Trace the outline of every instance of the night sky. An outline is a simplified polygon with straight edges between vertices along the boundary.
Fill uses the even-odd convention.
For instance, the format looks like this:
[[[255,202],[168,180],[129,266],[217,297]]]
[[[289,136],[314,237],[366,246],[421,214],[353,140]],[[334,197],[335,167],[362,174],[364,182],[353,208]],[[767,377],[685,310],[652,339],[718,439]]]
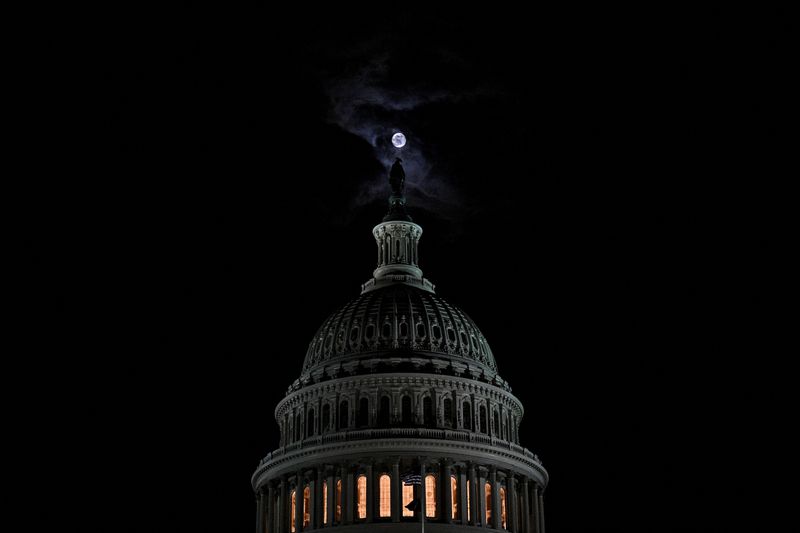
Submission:
[[[185,11],[130,25],[116,19],[99,32],[94,73],[100,81],[89,93],[103,115],[90,151],[95,182],[58,188],[86,205],[52,228],[45,252],[34,246],[40,268],[49,271],[56,260],[69,268],[54,268],[53,314],[79,322],[103,358],[78,370],[103,374],[89,393],[77,392],[91,416],[102,422],[102,453],[125,458],[130,484],[123,492],[132,514],[121,521],[132,531],[252,532],[256,511],[249,478],[260,459],[279,444],[272,410],[299,373],[308,343],[326,316],[357,295],[376,264],[372,227],[385,214],[391,132],[405,132],[408,210],[425,231],[420,244],[421,266],[440,294],[473,317],[492,346],[500,372],[526,407],[521,442],[540,456],[552,476],[546,497],[547,532],[612,531],[712,531],[745,528],[750,517],[727,510],[743,487],[730,470],[731,447],[766,421],[744,423],[759,376],[735,361],[728,344],[743,346],[753,339],[727,318],[763,305],[763,289],[742,288],[747,272],[772,246],[753,222],[768,210],[756,188],[728,172],[762,159],[729,142],[746,128],[779,148],[771,98],[742,100],[728,90],[740,65],[761,76],[779,61],[765,52],[783,47],[789,29],[780,22],[763,30],[772,40],[731,48],[726,20],[719,12],[686,15],[642,13],[632,23],[620,13],[464,13],[447,9],[391,9],[359,16],[307,7],[306,13]]]

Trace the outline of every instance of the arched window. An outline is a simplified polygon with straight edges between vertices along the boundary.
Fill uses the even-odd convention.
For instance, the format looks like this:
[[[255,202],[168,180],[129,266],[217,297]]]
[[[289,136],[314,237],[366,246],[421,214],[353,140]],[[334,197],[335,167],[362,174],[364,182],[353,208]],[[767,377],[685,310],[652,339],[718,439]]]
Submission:
[[[423,422],[426,427],[434,427],[434,421],[432,404],[432,400],[430,396],[426,396],[423,400]]]
[[[329,524],[328,519],[329,521],[328,512],[328,483],[323,481],[322,492],[323,519],[323,524]]]
[[[501,527],[504,529],[508,529],[507,524],[507,513],[506,492],[504,487],[500,487],[499,491],[500,495],[500,502],[501,510],[500,508],[501,516]]]
[[[315,434],[315,414],[313,409],[309,409],[308,422],[308,436],[314,436]]]
[[[402,396],[402,424],[407,426],[413,424],[413,414],[411,404],[411,399],[408,395]]]
[[[342,483],[341,479],[336,480],[335,499],[335,518],[336,522],[341,522],[342,512]]]
[[[309,527],[310,523],[310,515],[311,511],[310,506],[310,489],[307,485],[303,491],[303,527],[305,528]]]
[[[459,513],[458,498],[458,483],[457,479],[455,475],[451,475],[451,503],[452,501],[451,515],[454,520],[460,519]]]
[[[366,339],[370,340],[374,338],[375,331],[375,327],[374,324],[370,323],[371,324],[368,324],[365,331],[365,335]]]
[[[402,322],[399,326],[399,334],[401,338],[406,338],[408,335],[408,325],[406,322]]]
[[[480,422],[480,433],[488,433],[487,428],[487,413],[485,405],[480,405],[480,414],[479,418]]]
[[[362,475],[357,478],[357,511],[359,519],[366,519],[366,501],[367,489],[366,487],[367,483],[366,476]]]
[[[485,509],[486,509],[485,516],[485,523],[490,524],[492,516],[492,499],[491,495],[492,489],[491,484],[487,482],[485,485],[485,504],[486,502]]]
[[[414,499],[414,485],[407,485],[403,484],[402,489],[402,515],[405,517],[414,517],[414,511],[408,509],[406,506],[411,503]]]
[[[296,418],[295,435],[295,440],[299,442],[302,438],[302,418],[303,420],[302,414],[298,414]]]
[[[453,418],[452,400],[448,398],[445,398],[443,404],[444,418],[444,422],[445,426],[449,427],[453,427]]]
[[[391,479],[389,475],[384,474],[379,477],[379,517],[383,518],[391,516]]]
[[[369,402],[367,398],[361,398],[359,404],[359,408],[357,418],[357,423],[359,427],[364,427],[369,425]]]
[[[391,324],[387,322],[383,324],[382,333],[383,338],[387,339],[392,337],[391,332],[392,331]]]
[[[400,259],[400,243],[399,239],[397,240],[395,240],[395,257],[398,262]]]
[[[339,428],[344,429],[348,428],[349,424],[349,405],[347,400],[340,402],[339,411]]]
[[[472,418],[471,407],[469,401],[465,401],[462,406],[463,416],[463,423],[464,429],[472,430],[473,421]]]
[[[388,396],[383,396],[380,401],[380,405],[378,417],[378,425],[384,427],[388,427],[390,424],[390,400]]]
[[[324,432],[328,430],[330,425],[330,404],[325,404],[322,409],[322,423],[321,432]]]
[[[297,531],[296,524],[296,490],[291,491],[291,511],[290,515],[291,525],[291,532],[293,533]]]
[[[426,518],[436,518],[436,509],[437,505],[436,496],[437,493],[436,488],[436,476],[430,474],[425,477]]]
[[[492,433],[494,435],[500,435],[499,415],[497,411],[493,411],[493,423],[494,427]]]

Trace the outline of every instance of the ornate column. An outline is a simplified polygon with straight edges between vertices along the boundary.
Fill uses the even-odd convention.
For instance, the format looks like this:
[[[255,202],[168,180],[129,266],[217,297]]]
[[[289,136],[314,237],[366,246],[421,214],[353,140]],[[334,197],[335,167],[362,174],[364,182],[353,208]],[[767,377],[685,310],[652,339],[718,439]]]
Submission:
[[[375,485],[373,477],[373,466],[371,462],[366,468],[366,522],[373,522],[375,515],[375,510],[374,499]]]
[[[468,524],[470,519],[467,507],[467,495],[469,488],[467,481],[466,469],[462,465],[459,469],[458,482],[459,480],[459,489],[458,493],[459,497],[460,522],[464,525]]]
[[[343,504],[345,507],[345,515],[343,519],[345,524],[353,524],[354,508],[353,504],[354,500],[354,477],[352,467],[348,467],[346,470],[346,481],[343,476]]]
[[[309,507],[308,511],[309,517],[309,529],[316,529],[317,525],[316,517],[318,504],[317,503],[318,500],[316,494],[318,486],[314,478],[312,472],[312,478],[308,481],[309,491]]]
[[[423,513],[422,520],[425,520],[426,509],[427,505],[426,490],[426,471],[425,458],[420,458],[420,473],[422,480],[420,494],[421,512]]]
[[[545,533],[544,509],[543,506],[543,489],[538,490],[538,503],[539,517],[540,533]]]
[[[298,532],[302,531],[303,527],[303,488],[304,482],[302,472],[298,470],[295,491],[295,531]]]
[[[507,524],[509,530],[515,533],[519,532],[517,514],[516,483],[515,474],[510,470],[507,480]]]
[[[315,501],[313,517],[314,528],[320,528],[324,526],[324,509],[326,505],[323,496],[324,489],[323,488],[326,482],[324,475],[324,465],[319,465],[317,468],[317,475],[315,483],[315,488],[314,495]]]
[[[335,511],[336,495],[335,476],[333,470],[329,470],[327,480],[327,514],[328,518],[326,526],[332,526],[335,522]]]
[[[285,475],[281,477],[280,486],[280,492],[278,506],[278,524],[279,532],[282,533],[289,531],[288,508],[289,510],[288,483]]]
[[[399,522],[402,514],[402,488],[399,469],[399,457],[394,460],[392,467],[391,496],[391,514],[392,522]]]
[[[531,512],[528,506],[530,499],[530,494],[528,490],[528,478],[523,477],[521,482],[522,484],[522,506],[520,514],[522,519],[522,531],[525,533],[532,533],[531,522]]]
[[[264,519],[263,504],[264,496],[262,491],[260,488],[256,491],[255,496],[257,511],[256,529],[256,533],[264,533]]]
[[[273,487],[271,483],[268,485],[268,489],[267,512],[266,533],[276,533],[275,499],[275,492]]]
[[[441,464],[441,470],[440,483],[442,498],[439,499],[442,503],[440,515],[445,523],[452,523],[452,492],[451,469],[450,460],[444,460]]]
[[[478,467],[477,472],[478,476],[477,481],[477,488],[478,496],[477,501],[478,521],[475,525],[487,526],[486,515],[486,499],[484,479],[485,479],[482,471],[483,467]]]
[[[491,526],[497,529],[501,529],[501,509],[499,488],[499,484],[497,480],[497,476],[496,467],[493,465],[490,470],[490,474],[491,496],[492,513],[491,514]]]
[[[470,504],[470,515],[469,520],[472,525],[477,525],[481,522],[478,521],[478,496],[477,489],[478,481],[476,475],[476,471],[474,463],[469,463],[469,478],[468,485]]]
[[[532,508],[531,517],[532,528],[533,533],[541,533],[540,525],[538,501],[538,485],[534,482],[532,484],[531,507]]]

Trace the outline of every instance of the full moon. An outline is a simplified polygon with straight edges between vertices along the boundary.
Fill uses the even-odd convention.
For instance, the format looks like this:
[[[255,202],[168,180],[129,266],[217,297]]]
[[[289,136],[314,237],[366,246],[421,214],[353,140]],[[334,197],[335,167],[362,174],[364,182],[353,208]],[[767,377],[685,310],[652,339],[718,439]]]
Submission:
[[[395,147],[399,148],[403,147],[406,143],[406,138],[404,134],[400,132],[396,132],[392,137],[392,143]]]

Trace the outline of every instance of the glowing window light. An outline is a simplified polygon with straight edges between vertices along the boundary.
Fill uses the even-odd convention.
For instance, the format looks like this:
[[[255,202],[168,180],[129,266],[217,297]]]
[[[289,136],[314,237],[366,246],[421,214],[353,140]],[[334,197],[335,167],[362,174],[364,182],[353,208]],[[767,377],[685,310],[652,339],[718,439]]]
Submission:
[[[391,517],[391,499],[390,476],[385,474],[380,476],[379,481],[379,517]]]
[[[436,479],[434,475],[427,475],[425,479],[426,501],[426,517],[431,518],[436,518]]]
[[[358,477],[357,484],[357,501],[358,519],[366,519],[366,476],[362,475]]]

